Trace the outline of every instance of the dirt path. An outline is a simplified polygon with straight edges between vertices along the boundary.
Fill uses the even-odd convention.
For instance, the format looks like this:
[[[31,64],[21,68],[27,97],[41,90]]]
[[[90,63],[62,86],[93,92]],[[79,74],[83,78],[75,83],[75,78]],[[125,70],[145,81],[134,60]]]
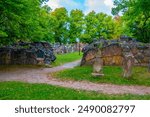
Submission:
[[[6,70],[0,71],[0,81],[20,81],[32,83],[45,83],[53,85],[59,86],[76,89],[91,91],[96,91],[101,93],[114,94],[140,94],[138,95],[150,94],[150,87],[142,86],[123,86],[108,84],[102,84],[94,83],[86,81],[62,81],[58,79],[52,78],[50,75],[48,78],[47,74],[50,73],[66,69],[72,68],[78,65],[79,65],[80,61],[79,60],[77,61],[68,63],[61,66],[56,67],[52,68],[18,68],[14,70]]]

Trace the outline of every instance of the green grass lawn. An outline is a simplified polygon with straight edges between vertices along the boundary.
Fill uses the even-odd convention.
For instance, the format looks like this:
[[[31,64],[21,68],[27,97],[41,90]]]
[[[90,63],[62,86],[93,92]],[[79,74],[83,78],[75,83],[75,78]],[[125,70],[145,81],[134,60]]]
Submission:
[[[150,73],[147,72],[147,68],[145,67],[134,67],[133,71],[133,75],[130,79],[126,79],[122,77],[122,68],[118,66],[105,66],[103,69],[103,73],[104,71],[105,76],[101,77],[94,77],[91,75],[92,71],[92,67],[88,66],[84,66],[82,67],[76,67],[72,69],[68,69],[63,71],[57,72],[52,74],[54,77],[59,78],[63,80],[76,80],[80,81],[85,80],[98,83],[108,83],[122,85],[141,85],[150,86]]]
[[[0,99],[3,100],[132,100],[141,100],[139,99],[145,100],[143,99],[147,100],[150,99],[150,95],[133,95],[129,94],[123,95],[114,95],[102,94],[94,92],[90,92],[84,91],[76,90],[65,88],[54,86],[49,85],[45,84],[33,84],[17,82],[0,82]]]
[[[53,64],[52,62],[52,66],[57,66],[62,65],[68,62],[70,62],[81,59],[82,58],[82,54],[81,52],[79,56],[79,52],[75,52],[73,53],[60,54],[56,55],[57,58]]]

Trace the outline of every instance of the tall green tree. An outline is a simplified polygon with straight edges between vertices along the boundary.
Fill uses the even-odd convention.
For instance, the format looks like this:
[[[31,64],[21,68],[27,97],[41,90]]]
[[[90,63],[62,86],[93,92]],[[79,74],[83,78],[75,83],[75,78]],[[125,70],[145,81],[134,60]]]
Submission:
[[[83,20],[84,16],[84,15],[82,11],[77,9],[76,10],[72,10],[70,13],[69,22],[69,37],[68,35],[70,42],[75,43],[76,42],[76,38],[79,38],[80,40],[81,35],[83,32],[84,18]]]
[[[114,30],[112,36],[113,39],[119,39],[120,38],[120,34],[121,35],[125,32],[127,32],[123,35],[129,35],[130,37],[129,33],[130,35],[129,31],[125,26],[121,16],[118,15],[113,18],[114,22]]]
[[[98,38],[97,39],[101,37],[104,37],[106,39],[112,39],[117,38],[121,31],[117,28],[120,26],[120,22],[108,15],[104,13],[97,13],[97,14],[93,11],[91,12],[85,16],[85,27],[84,34],[82,36],[82,41],[90,43],[88,42],[91,42],[94,38]]]
[[[97,25],[99,22],[96,16],[96,13],[93,11],[92,11],[86,15],[85,18],[84,32],[81,37],[83,38],[81,38],[83,42],[88,42],[88,43],[92,41],[94,39],[92,38],[97,38]]]
[[[1,0],[0,3],[0,39],[0,43],[2,44],[6,44],[18,41],[19,40],[23,40],[30,41],[35,38],[37,38],[33,35],[41,31],[41,27],[39,25],[39,19],[40,15],[39,13],[40,9],[40,5],[46,0]]]
[[[38,40],[52,42],[56,41],[54,39],[54,33],[53,31],[55,27],[55,22],[57,22],[55,18],[51,16],[53,15],[49,14],[51,13],[51,9],[50,7],[46,5],[47,6],[44,6],[41,8],[39,12],[40,12],[39,21],[39,27],[41,28],[37,33],[37,34],[35,33],[34,35],[36,36],[35,41],[40,41]]]
[[[126,28],[129,28],[130,31],[132,36],[137,38],[139,40],[143,42],[149,42],[150,40],[150,6],[149,8],[150,4],[150,1],[148,0],[115,0],[114,3],[114,4],[116,7],[112,9],[112,13],[115,15],[119,13],[120,12],[124,13],[123,14],[123,18],[125,22]]]
[[[51,16],[56,20],[54,30],[53,28],[54,34],[55,42],[59,42],[60,44],[65,43],[66,43],[67,39],[66,41],[68,33],[67,31],[68,23],[68,13],[66,9],[62,7],[63,8],[59,8],[55,9],[52,13],[51,11]]]

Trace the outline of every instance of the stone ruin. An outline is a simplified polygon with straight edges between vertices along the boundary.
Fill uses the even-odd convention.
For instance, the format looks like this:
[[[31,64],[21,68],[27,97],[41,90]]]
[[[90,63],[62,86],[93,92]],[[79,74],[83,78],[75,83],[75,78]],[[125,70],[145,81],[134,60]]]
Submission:
[[[66,44],[54,43],[56,44],[53,44],[54,53],[58,54],[62,54],[66,53],[75,52],[76,51],[76,47],[74,45],[68,44],[64,45]]]
[[[81,52],[82,48],[86,45],[81,43],[80,42],[80,46],[79,43],[75,44],[64,44],[56,43],[52,45],[54,50],[54,53],[57,54],[71,53],[74,52],[79,51],[79,48]]]
[[[92,75],[98,74],[99,72],[99,75],[103,75],[102,70],[102,66],[105,65],[119,65],[123,67],[123,76],[126,77],[130,77],[132,72],[132,67],[133,65],[142,66],[148,66],[148,70],[150,71],[150,44],[147,44],[139,42],[132,38],[125,36],[123,36],[119,38],[121,39],[115,40],[106,40],[102,38],[98,40],[93,40],[93,42],[86,46],[82,49],[83,55],[83,57],[81,61],[81,66],[84,65],[93,65],[93,71]],[[98,57],[98,53],[101,53],[101,56]],[[95,70],[96,68],[97,70],[97,71]]]
[[[96,53],[93,65],[93,71],[92,75],[95,76],[101,76],[105,75],[102,73],[103,61],[102,57],[102,53],[100,49],[98,49],[97,51],[97,55]]]
[[[0,65],[7,65],[14,64],[12,65],[19,64],[33,64],[31,65],[40,64],[45,64],[49,65],[51,62],[55,61],[56,58],[53,52],[52,46],[49,43],[45,42],[36,42],[30,43],[21,42],[14,44],[10,46],[5,46],[0,48]]]

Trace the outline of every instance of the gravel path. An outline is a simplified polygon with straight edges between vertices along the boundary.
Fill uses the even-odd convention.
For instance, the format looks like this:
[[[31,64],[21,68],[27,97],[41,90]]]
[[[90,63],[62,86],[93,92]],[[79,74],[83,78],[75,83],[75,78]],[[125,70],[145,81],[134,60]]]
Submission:
[[[57,79],[47,75],[49,73],[50,73],[63,70],[72,68],[80,64],[80,63],[79,59],[78,61],[68,63],[61,66],[56,67],[52,68],[18,68],[14,70],[11,70],[11,68],[8,70],[1,70],[0,73],[0,81],[20,81],[32,83],[45,83],[53,85],[65,87],[75,89],[91,91],[96,91],[101,93],[114,94],[136,94],[141,95],[150,94],[150,87],[142,86],[124,86],[109,84],[102,84],[94,83],[86,81],[69,81],[71,80],[64,81]]]

